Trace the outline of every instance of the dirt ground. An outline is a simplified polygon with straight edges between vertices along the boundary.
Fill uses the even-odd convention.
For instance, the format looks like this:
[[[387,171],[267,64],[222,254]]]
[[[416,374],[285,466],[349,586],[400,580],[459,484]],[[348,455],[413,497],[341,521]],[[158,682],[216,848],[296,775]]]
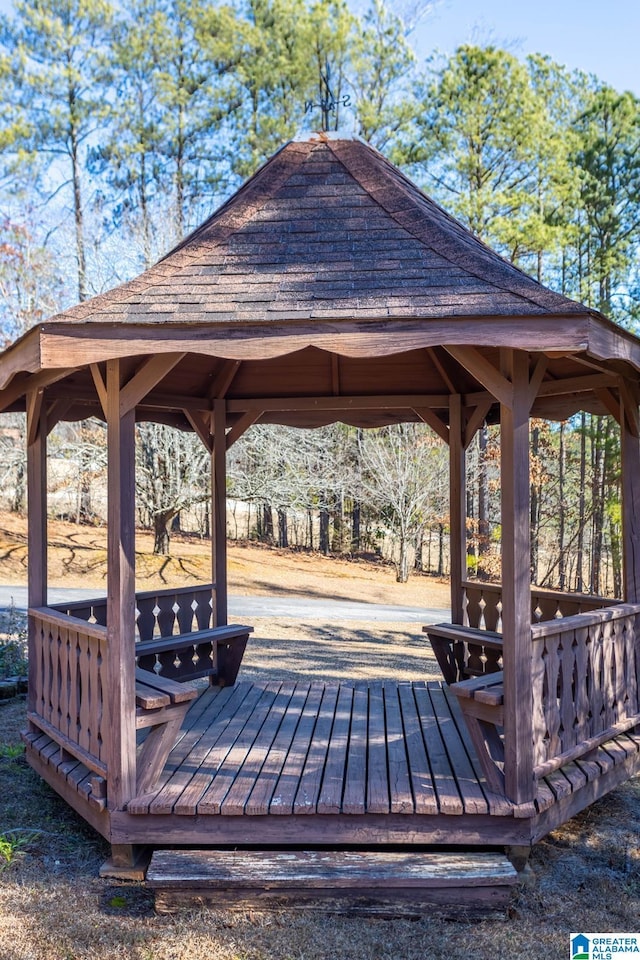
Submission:
[[[538,844],[531,857],[531,869],[514,895],[508,916],[502,921],[453,922],[426,915],[415,921],[334,918],[321,913],[188,911],[172,916],[158,916],[145,885],[99,880],[98,869],[107,854],[106,844],[27,767],[18,737],[24,715],[24,701],[0,704],[0,960],[355,960],[461,960],[470,956],[486,960],[554,960],[568,956],[570,932],[584,931],[634,932],[640,928],[640,779],[626,784]],[[245,678],[436,677],[439,673],[417,625],[343,622],[321,623],[259,618],[241,670]],[[323,560],[251,547],[231,547],[231,570],[235,592],[293,591],[297,596],[332,596],[412,605],[447,606],[447,586],[420,576],[406,585],[395,584],[392,570],[377,565]],[[101,586],[100,531],[67,531],[64,526],[54,530],[52,578],[72,570],[72,584]],[[0,521],[0,578],[10,583],[24,568],[24,543]],[[203,546],[187,542],[183,555],[151,571],[149,577],[164,577],[181,570],[188,579],[197,564],[206,570]],[[77,539],[64,542],[69,532]]]

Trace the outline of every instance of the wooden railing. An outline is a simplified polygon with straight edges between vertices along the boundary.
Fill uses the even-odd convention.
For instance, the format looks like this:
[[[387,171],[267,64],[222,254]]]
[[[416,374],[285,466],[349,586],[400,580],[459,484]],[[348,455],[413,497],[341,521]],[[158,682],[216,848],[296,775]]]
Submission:
[[[46,608],[33,608],[29,610],[35,640],[31,654],[35,659],[31,676],[34,689],[30,690],[32,708],[27,715],[30,724],[47,734],[64,750],[84,763],[89,769],[102,776],[106,776],[107,770],[105,735],[107,728],[104,694],[109,685],[109,663],[106,627]]]
[[[559,619],[597,610],[620,603],[620,601],[608,598],[546,590],[531,586],[531,623],[535,624]],[[502,585],[498,584],[471,582],[463,582],[464,619],[463,624],[470,627],[498,632],[502,632]]]
[[[240,625],[229,625],[213,628],[212,584],[202,586],[136,593],[136,665],[161,676],[180,681],[188,681],[209,676],[213,684],[230,685],[234,683],[252,628]],[[93,624],[106,625],[107,598],[54,605],[52,609]]]
[[[532,668],[534,755],[534,771],[537,778],[545,776],[569,761],[585,755],[614,736],[640,724],[640,633],[640,604],[619,604],[600,610],[537,624],[532,627]]]
[[[136,593],[136,640],[147,641],[206,629],[212,625],[212,593],[214,588],[212,584],[200,586]],[[106,625],[106,614],[107,602],[105,597],[98,599],[53,605],[53,609],[86,621]]]

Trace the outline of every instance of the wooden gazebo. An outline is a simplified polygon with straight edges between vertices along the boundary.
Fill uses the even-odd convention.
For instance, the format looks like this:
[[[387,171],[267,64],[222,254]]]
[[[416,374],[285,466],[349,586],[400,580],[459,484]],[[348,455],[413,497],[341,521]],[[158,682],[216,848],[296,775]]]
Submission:
[[[639,340],[590,309],[547,290],[487,248],[363,142],[319,135],[287,144],[217,212],[172,252],[140,277],[36,326],[0,356],[0,410],[28,412],[30,662],[27,755],[34,768],[107,839],[123,865],[133,845],[298,844],[529,844],[640,770],[638,615],[640,611]],[[450,445],[452,623],[428,630],[450,687],[413,684],[272,686],[234,682],[251,628],[227,624],[225,536],[225,452],[255,422],[311,427],[337,421],[365,427],[424,420]],[[529,417],[565,418],[581,409],[614,415],[621,429],[625,596],[616,601],[535,590],[529,583]],[[212,586],[136,595],[134,561],[134,425],[137,420],[159,421],[196,432],[211,453],[214,525]],[[55,423],[94,416],[106,420],[108,431],[108,596],[106,601],[52,607],[47,601],[46,443]],[[502,585],[480,586],[466,583],[465,516],[465,449],[486,419],[501,425]],[[197,700],[189,679],[209,675],[213,684]]]

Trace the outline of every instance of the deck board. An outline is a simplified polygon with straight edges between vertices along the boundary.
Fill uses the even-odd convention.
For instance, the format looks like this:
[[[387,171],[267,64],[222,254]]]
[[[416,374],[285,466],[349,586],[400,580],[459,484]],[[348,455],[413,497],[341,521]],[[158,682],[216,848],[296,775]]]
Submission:
[[[191,708],[181,733],[156,787],[128,804],[128,814],[195,816],[337,815],[522,816],[510,801],[488,789],[456,701],[441,683],[381,681],[325,684],[317,682],[239,683],[235,688],[207,689]],[[542,813],[580,791],[640,751],[640,737],[630,732],[606,743],[589,757],[570,763],[540,781],[535,809]],[[34,742],[46,759],[54,749],[44,735]]]
[[[192,708],[156,788],[130,802],[128,812],[134,814],[220,815],[313,814],[452,814],[489,812],[491,808],[466,741],[440,684],[383,682],[350,684],[294,683],[239,684],[236,688],[204,692]],[[503,797],[500,815],[509,815],[510,805]]]

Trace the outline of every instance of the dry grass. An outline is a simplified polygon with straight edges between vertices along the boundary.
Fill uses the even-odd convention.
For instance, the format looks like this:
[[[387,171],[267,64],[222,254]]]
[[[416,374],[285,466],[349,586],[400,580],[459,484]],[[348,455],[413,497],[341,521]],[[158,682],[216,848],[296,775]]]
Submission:
[[[640,780],[631,781],[551,835],[533,851],[530,875],[515,896],[507,922],[450,922],[427,917],[417,921],[381,921],[328,917],[320,912],[238,913],[196,910],[171,917],[155,915],[151,897],[142,884],[120,884],[97,879],[98,867],[107,854],[107,845],[30,770],[17,747],[24,714],[24,702],[0,705],[0,832],[15,848],[12,863],[0,863],[0,960],[314,960],[454,960],[472,955],[483,960],[554,960],[568,955],[568,933],[577,930],[635,931],[640,927]],[[242,668],[244,677],[426,677],[439,675],[418,632],[403,624],[302,624],[292,621],[259,619]],[[395,589],[391,573],[344,563],[344,571],[358,574],[343,583],[343,567],[326,569],[298,556],[277,559],[258,550],[257,567],[242,573],[240,593],[252,584],[257,589],[283,589],[294,578],[299,593],[378,599],[390,602],[435,604],[440,584],[430,598],[427,578],[412,582],[423,598],[392,600],[381,592]],[[241,561],[254,554],[237,548]]]

